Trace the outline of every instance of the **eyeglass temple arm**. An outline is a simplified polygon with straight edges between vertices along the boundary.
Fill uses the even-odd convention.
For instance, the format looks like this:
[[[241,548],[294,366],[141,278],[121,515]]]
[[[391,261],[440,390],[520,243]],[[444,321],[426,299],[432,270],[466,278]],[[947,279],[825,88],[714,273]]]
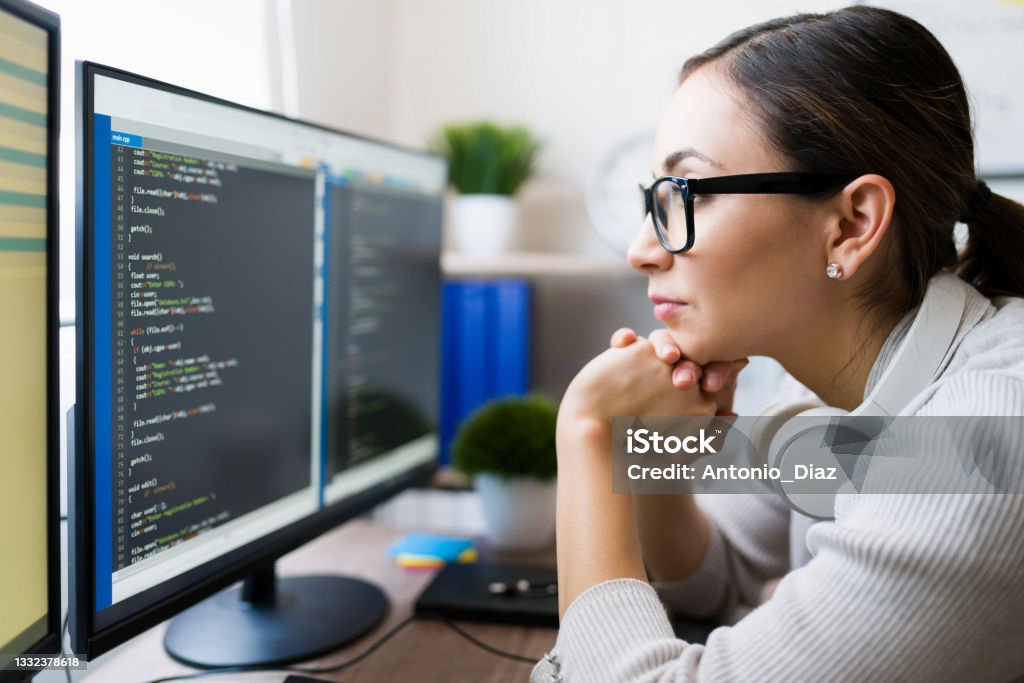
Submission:
[[[835,174],[791,172],[793,173],[776,173],[748,174],[687,180],[686,184],[691,194],[810,194],[824,191],[849,182],[854,176]]]

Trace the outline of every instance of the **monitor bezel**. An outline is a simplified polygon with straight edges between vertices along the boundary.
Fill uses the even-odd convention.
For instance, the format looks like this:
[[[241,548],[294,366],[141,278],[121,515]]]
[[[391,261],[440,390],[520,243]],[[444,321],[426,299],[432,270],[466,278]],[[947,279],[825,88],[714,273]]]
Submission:
[[[59,359],[59,142],[60,116],[60,19],[57,14],[24,0],[0,0],[0,8],[46,31],[48,35],[47,114],[47,177],[46,332],[46,412],[47,580],[48,601],[47,634],[26,650],[25,655],[55,655],[61,653],[61,584],[60,443],[59,392],[60,388]],[[34,676],[37,670],[0,670],[0,681],[26,680]]]
[[[424,151],[243,105],[120,69],[86,61],[76,62],[77,194],[77,327],[76,331],[77,373],[74,464],[73,499],[76,503],[72,561],[76,585],[68,592],[75,597],[69,626],[75,651],[92,659],[245,577],[255,568],[263,566],[410,487],[426,484],[438,467],[438,457],[352,497],[334,503],[294,523],[139,594],[139,601],[157,589],[170,595],[120,617],[111,625],[96,625],[94,541],[90,533],[94,510],[94,447],[92,393],[94,388],[92,326],[94,300],[92,263],[93,257],[92,171],[93,141],[91,119],[94,112],[94,82],[99,75],[188,97],[439,160],[447,167],[443,157]],[[136,597],[125,600],[127,610]]]

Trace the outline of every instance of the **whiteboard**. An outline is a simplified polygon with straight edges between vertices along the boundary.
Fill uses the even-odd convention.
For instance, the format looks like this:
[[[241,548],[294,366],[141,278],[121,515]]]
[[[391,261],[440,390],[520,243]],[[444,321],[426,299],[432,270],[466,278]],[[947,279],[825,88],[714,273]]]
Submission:
[[[951,55],[965,81],[975,123],[976,147],[976,163],[982,176],[995,177],[1008,175],[1024,178],[1024,3],[1020,0],[884,0],[865,3],[900,12],[914,18],[934,34]]]

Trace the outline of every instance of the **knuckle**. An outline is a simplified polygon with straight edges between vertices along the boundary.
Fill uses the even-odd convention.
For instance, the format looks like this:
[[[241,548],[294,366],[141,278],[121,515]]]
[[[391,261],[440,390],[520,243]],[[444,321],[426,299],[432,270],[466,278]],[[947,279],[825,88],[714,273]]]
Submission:
[[[626,343],[630,338],[636,336],[633,330],[629,328],[618,328],[610,337],[610,345],[615,346]]]

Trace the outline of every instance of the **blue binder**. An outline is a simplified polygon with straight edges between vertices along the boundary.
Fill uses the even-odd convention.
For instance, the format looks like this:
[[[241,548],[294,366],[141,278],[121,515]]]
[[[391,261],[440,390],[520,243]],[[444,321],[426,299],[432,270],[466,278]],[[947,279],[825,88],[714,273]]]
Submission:
[[[442,375],[440,427],[442,464],[450,462],[450,443],[461,421],[476,408],[487,401],[504,396],[526,394],[529,390],[530,310],[530,285],[528,281],[516,279],[499,280],[467,280],[449,281],[444,284],[442,299]]]

